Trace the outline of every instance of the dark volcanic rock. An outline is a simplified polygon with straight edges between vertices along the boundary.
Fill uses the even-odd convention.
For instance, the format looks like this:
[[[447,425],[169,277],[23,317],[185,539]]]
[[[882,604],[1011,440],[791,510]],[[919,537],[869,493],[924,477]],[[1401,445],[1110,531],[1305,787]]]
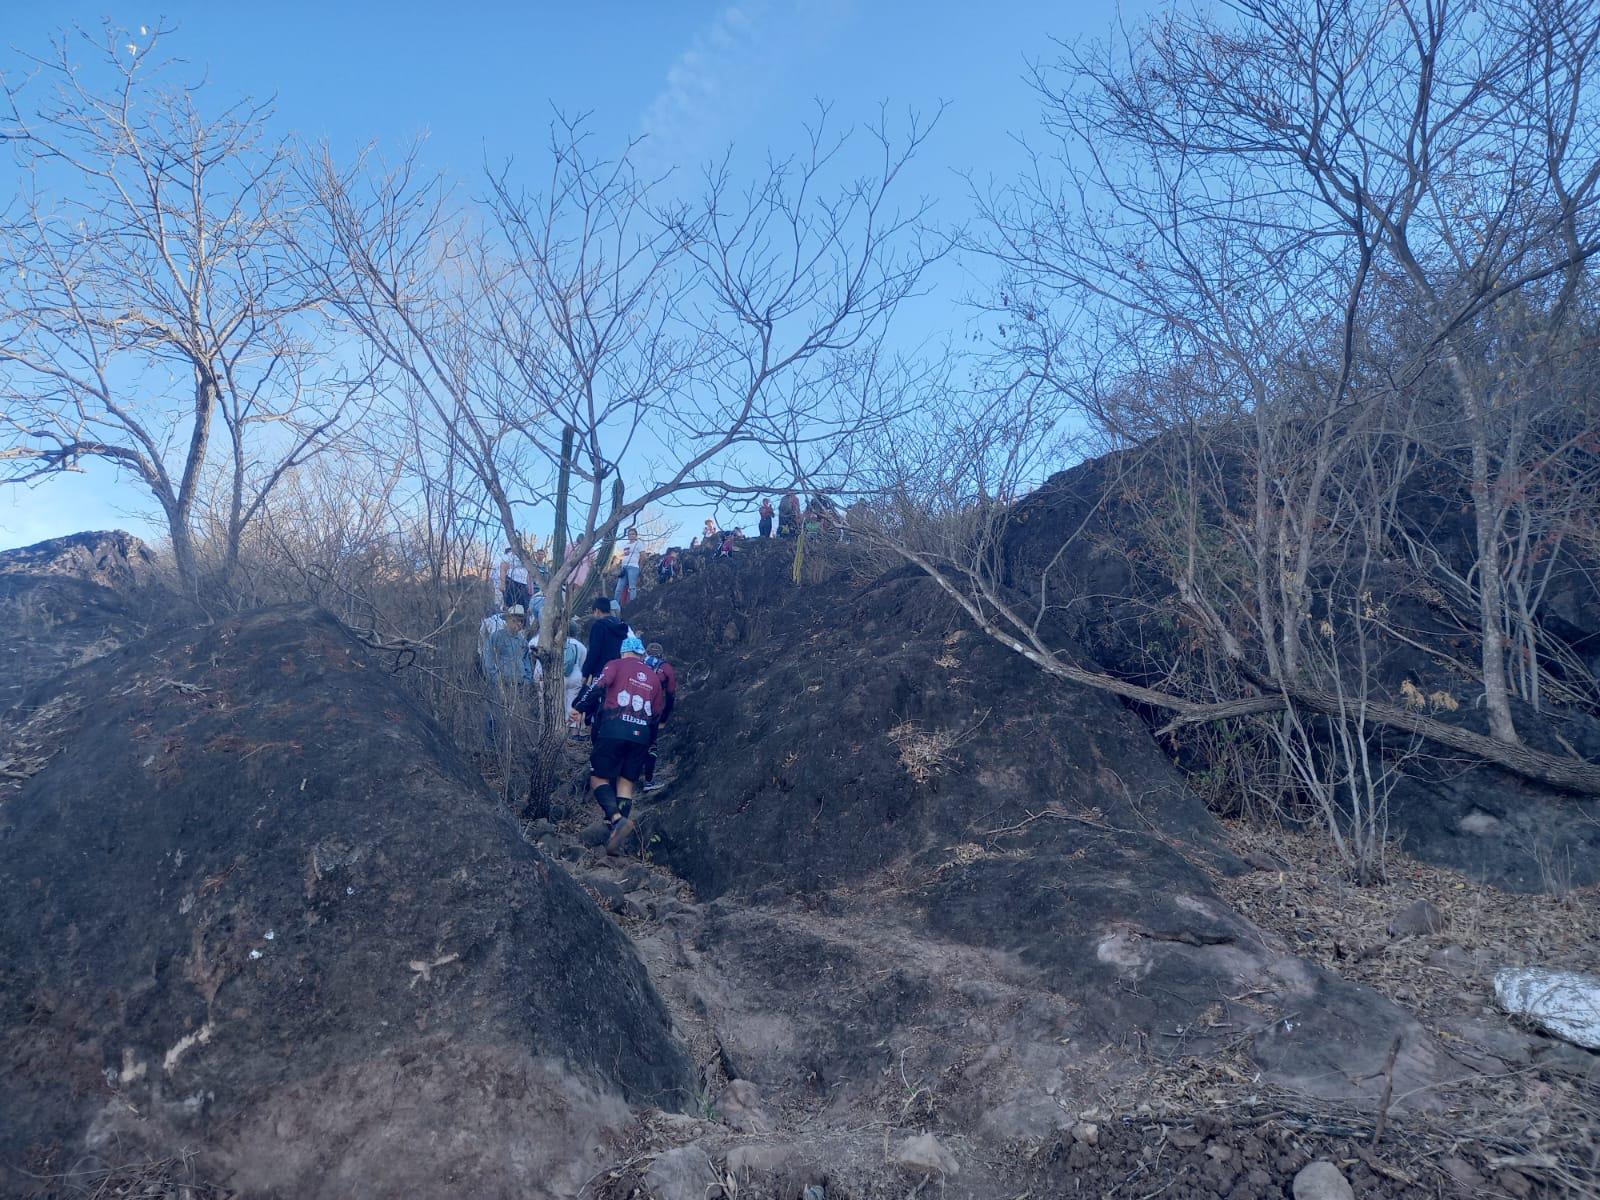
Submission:
[[[46,1175],[72,1166],[87,1150],[122,1158],[200,1147],[206,1165],[249,1195],[526,1195],[531,1182],[570,1191],[594,1168],[584,1160],[602,1130],[625,1118],[623,1099],[675,1107],[689,1079],[686,1063],[633,949],[559,866],[522,841],[463,759],[334,619],[313,609],[271,610],[178,635],[154,637],[61,675],[0,727],[11,738],[23,723],[44,767],[0,795],[0,1168]]]
[[[1014,654],[975,632],[928,581],[900,572],[863,588],[842,571],[797,589],[788,576],[792,543],[757,543],[732,566],[715,560],[682,581],[650,593],[627,613],[635,627],[663,641],[694,704],[684,705],[665,738],[679,775],[645,827],[656,854],[693,883],[703,897],[775,884],[791,892],[825,888],[863,877],[907,855],[938,854],[952,844],[1001,836],[1010,843],[1061,845],[1065,827],[1082,822],[1175,840],[1197,857],[1234,870],[1243,866],[1220,848],[1212,819],[1156,747],[1142,723],[1108,695],[1051,682]]]

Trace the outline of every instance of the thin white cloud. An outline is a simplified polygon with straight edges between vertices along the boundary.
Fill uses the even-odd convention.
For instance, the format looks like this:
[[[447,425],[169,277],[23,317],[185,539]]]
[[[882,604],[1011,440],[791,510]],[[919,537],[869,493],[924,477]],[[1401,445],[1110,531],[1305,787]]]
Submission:
[[[711,142],[707,135],[712,129],[727,130],[731,106],[737,104],[761,70],[759,65],[766,52],[760,36],[769,5],[765,0],[745,0],[726,6],[691,42],[666,71],[664,85],[644,111],[641,124],[654,153],[680,159],[685,152],[704,151]]]
[[[830,39],[848,16],[850,0],[736,0],[719,11],[667,68],[662,87],[641,114],[641,131],[647,136],[646,154],[666,164],[690,166],[721,151],[765,107],[797,65]],[[807,98],[828,92],[824,85],[809,90]]]

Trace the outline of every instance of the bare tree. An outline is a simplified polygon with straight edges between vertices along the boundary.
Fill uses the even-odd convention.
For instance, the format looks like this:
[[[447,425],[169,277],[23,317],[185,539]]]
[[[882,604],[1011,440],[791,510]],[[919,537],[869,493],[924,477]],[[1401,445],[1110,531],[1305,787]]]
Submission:
[[[180,581],[191,592],[199,583],[193,535],[202,508],[219,512],[227,540],[223,568],[232,569],[243,533],[283,474],[324,446],[345,411],[351,388],[333,379],[318,341],[317,298],[288,252],[294,211],[282,149],[263,136],[268,109],[244,102],[207,115],[198,89],[170,83],[171,67],[160,59],[161,32],[131,34],[107,26],[99,39],[81,33],[61,39],[52,58],[33,61],[33,78],[6,77],[4,140],[13,153],[24,186],[0,219],[0,365],[4,366],[1,460],[7,481],[25,484],[97,459],[140,481],[164,514]],[[214,462],[209,451],[219,417],[229,438],[225,465]],[[83,67],[75,56],[87,48],[99,61]]]
[[[543,673],[543,723],[553,739],[562,729],[565,703],[558,664],[587,562],[640,514],[686,492],[715,497],[755,494],[793,477],[797,466],[838,463],[838,447],[892,419],[889,394],[856,383],[875,369],[885,328],[934,253],[915,238],[922,207],[901,212],[890,201],[903,165],[927,135],[918,125],[898,142],[874,130],[879,157],[869,175],[837,181],[846,140],[816,129],[803,156],[774,164],[753,185],[739,190],[727,164],[709,173],[699,201],[666,204],[626,153],[614,161],[592,155],[580,127],[557,121],[548,148],[549,175],[536,190],[522,187],[509,167],[488,173],[488,198],[467,212],[457,207],[439,180],[419,177],[412,157],[390,171],[374,172],[370,158],[342,170],[326,156],[306,173],[339,259],[324,281],[339,310],[370,349],[374,369],[405,385],[435,456],[450,447],[482,490],[508,544],[526,553],[544,520],[561,524],[533,646]]]
[[[987,232],[974,247],[1000,265],[1004,278],[984,317],[993,333],[990,367],[1020,452],[986,432],[982,407],[932,451],[934,464],[889,462],[887,489],[911,516],[885,520],[897,549],[936,578],[986,629],[1054,675],[1176,713],[1169,730],[1240,717],[1275,747],[1276,770],[1251,773],[1317,802],[1348,834],[1353,867],[1381,848],[1382,806],[1396,760],[1371,753],[1377,729],[1404,731],[1568,788],[1600,792],[1600,767],[1519,746],[1510,702],[1556,687],[1569,699],[1587,689],[1539,624],[1537,599],[1564,542],[1590,523],[1594,500],[1571,489],[1589,474],[1580,446],[1594,421],[1576,348],[1591,337],[1589,261],[1600,239],[1594,212],[1600,168],[1589,67],[1600,21],[1593,5],[1512,2],[1474,6],[1245,0],[1224,16],[1164,16],[1108,46],[1075,47],[1037,74],[1047,145],[1016,185],[978,194]],[[1069,409],[1116,458],[1106,485],[1144,593],[1119,601],[1146,637],[1144,659],[1123,678],[1062,659],[1050,636],[1090,598],[1073,592],[1069,547],[1085,536],[1070,520],[1039,578],[1015,580],[1004,552],[1016,519],[1039,510],[993,503],[977,475],[999,473],[1002,494],[1029,488]],[[1490,724],[1487,738],[1395,694],[1374,675],[1376,647],[1404,635],[1369,598],[1372,576],[1408,555],[1425,584],[1447,592],[1479,650],[1473,676]],[[1410,518],[1402,499],[1424,486],[1447,493],[1460,478],[1474,529],[1467,561]],[[930,477],[958,509],[931,523],[922,513]]]

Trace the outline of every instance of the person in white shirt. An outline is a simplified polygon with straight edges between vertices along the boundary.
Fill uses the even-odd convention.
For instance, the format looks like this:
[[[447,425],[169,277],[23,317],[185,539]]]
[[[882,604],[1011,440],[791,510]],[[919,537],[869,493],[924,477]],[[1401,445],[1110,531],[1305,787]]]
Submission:
[[[507,546],[499,567],[499,572],[503,604],[507,609],[517,605],[526,609],[531,597],[528,568],[514,548]]]
[[[627,531],[626,540],[622,547],[622,560],[613,597],[614,604],[620,606],[626,601],[637,595],[640,575],[641,558],[644,547],[640,541],[637,529],[631,526]]]

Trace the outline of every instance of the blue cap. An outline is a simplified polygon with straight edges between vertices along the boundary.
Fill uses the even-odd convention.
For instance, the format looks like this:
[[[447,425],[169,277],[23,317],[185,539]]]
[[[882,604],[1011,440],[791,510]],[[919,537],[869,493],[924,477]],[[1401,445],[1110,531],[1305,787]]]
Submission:
[[[643,655],[645,650],[645,646],[642,640],[636,636],[630,636],[625,638],[620,647],[621,653],[626,654],[630,653]]]

